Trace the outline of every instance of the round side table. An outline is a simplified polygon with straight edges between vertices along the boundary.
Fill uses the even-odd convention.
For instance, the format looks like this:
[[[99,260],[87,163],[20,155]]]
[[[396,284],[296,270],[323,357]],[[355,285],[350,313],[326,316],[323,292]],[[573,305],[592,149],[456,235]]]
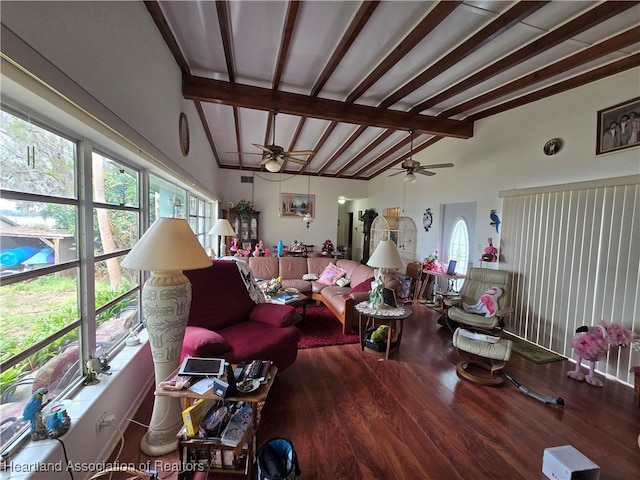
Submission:
[[[359,330],[361,350],[381,356],[388,360],[391,354],[399,350],[403,329],[404,320],[410,316],[413,312],[407,308],[393,308],[382,306],[376,310],[370,308],[367,302],[363,302],[355,306],[359,316]],[[365,332],[370,326],[374,326],[380,324],[388,325],[386,352],[379,352],[365,346]]]

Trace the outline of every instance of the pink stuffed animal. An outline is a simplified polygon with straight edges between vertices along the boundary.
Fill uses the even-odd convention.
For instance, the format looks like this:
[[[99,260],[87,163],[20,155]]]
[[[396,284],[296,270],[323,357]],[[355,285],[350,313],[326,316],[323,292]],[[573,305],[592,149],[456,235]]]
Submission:
[[[498,307],[497,301],[504,291],[497,287],[491,287],[481,295],[479,300],[475,305],[463,304],[463,309],[467,312],[479,314],[485,313],[485,317],[495,317]]]
[[[589,384],[595,386],[602,387],[604,383],[595,376],[595,366],[596,362],[606,357],[608,351],[611,346],[628,347],[634,339],[634,333],[618,324],[610,324],[604,321],[599,325],[587,327],[583,326],[578,328],[570,344],[578,357],[575,369],[566,373],[568,377],[580,381],[585,381]],[[588,375],[584,375],[581,371],[581,364],[582,360],[588,360],[590,364]]]
[[[263,241],[261,240],[259,240],[256,245],[254,250],[253,255],[255,257],[260,257],[264,255],[264,248]]]

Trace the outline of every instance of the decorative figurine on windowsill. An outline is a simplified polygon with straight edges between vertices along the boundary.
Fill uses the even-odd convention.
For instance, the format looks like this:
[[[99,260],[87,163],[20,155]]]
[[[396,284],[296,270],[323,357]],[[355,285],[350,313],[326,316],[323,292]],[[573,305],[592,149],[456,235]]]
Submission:
[[[592,326],[583,326],[578,328],[570,344],[577,356],[576,366],[574,370],[567,372],[567,377],[580,381],[584,381],[592,386],[603,387],[602,381],[595,376],[595,366],[596,362],[606,357],[610,347],[614,346],[623,347],[628,347],[634,339],[634,332],[628,330],[619,324],[611,324],[603,321],[600,325]],[[581,364],[582,360],[588,360],[590,363],[588,375],[584,375],[581,371]]]
[[[31,430],[31,440],[41,440],[47,438],[47,432],[42,417],[42,409],[46,403],[46,396],[48,392],[47,388],[42,387],[37,389],[33,394],[23,410],[23,419],[30,422]]]
[[[66,409],[56,405],[51,411],[48,417],[46,417],[45,424],[49,438],[57,438],[63,435],[68,431],[71,421]]]
[[[98,369],[100,368],[100,359],[94,359],[91,355],[85,364],[87,370],[87,374],[83,383],[85,386],[92,385],[96,384],[100,382],[97,377],[98,373]]]

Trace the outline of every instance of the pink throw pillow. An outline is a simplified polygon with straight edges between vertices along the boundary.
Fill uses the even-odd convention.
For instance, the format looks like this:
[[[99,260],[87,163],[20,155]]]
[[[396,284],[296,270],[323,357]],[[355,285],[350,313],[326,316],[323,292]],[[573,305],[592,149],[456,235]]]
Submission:
[[[339,267],[332,263],[330,263],[324,270],[317,281],[327,285],[334,285],[337,280],[342,277],[346,274],[346,270]]]

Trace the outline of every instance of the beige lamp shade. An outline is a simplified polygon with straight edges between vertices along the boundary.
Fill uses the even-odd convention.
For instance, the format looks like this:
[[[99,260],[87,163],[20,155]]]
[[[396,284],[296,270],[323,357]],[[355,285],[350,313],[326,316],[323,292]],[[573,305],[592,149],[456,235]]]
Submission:
[[[165,271],[186,270],[205,268],[211,266],[211,260],[189,226],[186,220],[182,219],[161,217],[157,219],[138,241],[122,261],[122,267],[138,270]]]
[[[395,243],[389,240],[385,240],[379,242],[366,265],[376,268],[386,269],[397,268],[402,268],[404,265]]]
[[[227,236],[235,236],[236,234],[233,228],[227,219],[218,219],[214,225],[208,233],[212,235]]]

